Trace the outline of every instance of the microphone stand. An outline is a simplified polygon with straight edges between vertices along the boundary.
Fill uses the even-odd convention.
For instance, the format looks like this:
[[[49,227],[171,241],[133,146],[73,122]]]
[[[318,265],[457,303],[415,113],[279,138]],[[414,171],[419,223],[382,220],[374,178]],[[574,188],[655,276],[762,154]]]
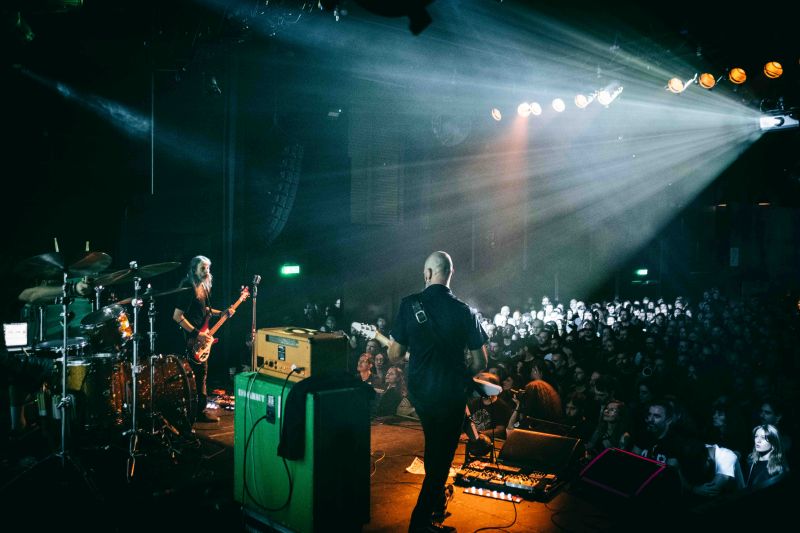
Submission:
[[[255,371],[257,367],[256,338],[257,333],[256,326],[256,314],[257,304],[258,286],[261,280],[261,276],[257,274],[254,275],[251,294],[252,300],[252,313],[251,336],[251,371]]]

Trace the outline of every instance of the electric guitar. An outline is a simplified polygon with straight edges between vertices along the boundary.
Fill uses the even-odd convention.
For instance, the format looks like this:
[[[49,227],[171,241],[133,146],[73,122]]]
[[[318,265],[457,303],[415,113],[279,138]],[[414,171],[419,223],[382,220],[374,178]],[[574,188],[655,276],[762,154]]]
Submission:
[[[250,295],[248,287],[243,287],[239,299],[231,305],[228,309],[217,321],[213,327],[209,328],[209,324],[210,316],[207,317],[199,332],[207,332],[212,336],[211,340],[197,335],[189,339],[188,344],[188,350],[194,362],[199,363],[205,362],[209,358],[212,345],[216,343],[219,339],[212,337],[217,331],[233,313],[241,303],[247,299]]]
[[[351,330],[354,334],[358,334],[369,340],[376,339],[383,347],[388,347],[391,343],[390,339],[379,332],[376,326],[357,322],[353,322],[351,325]]]
[[[358,334],[369,340],[374,339],[381,343],[384,347],[388,347],[391,342],[387,337],[380,333],[374,325],[365,324],[354,321],[351,325],[351,330],[354,334]],[[503,388],[490,382],[473,377],[473,392],[474,396],[498,396],[502,391]]]

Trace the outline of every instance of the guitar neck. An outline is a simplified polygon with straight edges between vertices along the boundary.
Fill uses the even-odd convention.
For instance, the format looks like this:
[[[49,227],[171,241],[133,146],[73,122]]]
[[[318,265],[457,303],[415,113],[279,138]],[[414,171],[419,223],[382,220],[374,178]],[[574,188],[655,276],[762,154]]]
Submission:
[[[375,334],[375,340],[376,340],[385,347],[388,347],[391,343],[390,339],[383,335],[378,331],[376,329]]]
[[[226,321],[229,317],[227,310],[219,319],[212,328],[209,329],[208,333],[213,336],[216,332]],[[239,298],[229,309],[235,311],[245,298]]]

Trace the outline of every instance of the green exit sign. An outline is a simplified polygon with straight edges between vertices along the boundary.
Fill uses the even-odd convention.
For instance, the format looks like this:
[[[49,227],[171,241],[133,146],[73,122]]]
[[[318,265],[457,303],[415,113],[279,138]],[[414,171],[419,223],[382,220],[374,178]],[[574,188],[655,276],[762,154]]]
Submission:
[[[648,269],[637,269],[635,272],[636,275],[642,277],[647,276],[648,274]]]
[[[298,276],[300,273],[300,265],[294,264],[283,264],[280,269],[280,275],[283,277],[289,277]]]

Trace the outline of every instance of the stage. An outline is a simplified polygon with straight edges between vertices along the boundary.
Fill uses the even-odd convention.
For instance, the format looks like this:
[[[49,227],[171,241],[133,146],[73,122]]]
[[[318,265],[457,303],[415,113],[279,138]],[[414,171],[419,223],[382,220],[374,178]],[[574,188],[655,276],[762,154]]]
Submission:
[[[129,478],[127,437],[112,444],[81,442],[64,467],[59,456],[52,456],[53,434],[41,428],[4,442],[0,496],[6,509],[16,514],[15,521],[30,531],[40,531],[62,526],[83,531],[170,531],[193,528],[245,531],[267,530],[262,521],[247,517],[233,497],[234,411],[219,408],[220,424],[195,424],[196,439],[173,436],[165,440],[144,435],[140,440],[132,474]],[[452,514],[444,523],[464,532],[486,529],[516,532],[653,530],[688,523],[718,524],[718,514],[699,515],[644,505],[635,501],[623,501],[588,491],[580,479],[571,479],[547,501],[523,500],[517,504],[464,493],[464,487],[456,486],[454,497],[447,510]],[[370,521],[362,527],[364,532],[406,532],[423,476],[405,471],[423,452],[423,434],[417,420],[394,417],[371,423],[371,460]],[[453,466],[463,464],[465,441],[461,440]],[[334,523],[326,531],[338,531]]]

